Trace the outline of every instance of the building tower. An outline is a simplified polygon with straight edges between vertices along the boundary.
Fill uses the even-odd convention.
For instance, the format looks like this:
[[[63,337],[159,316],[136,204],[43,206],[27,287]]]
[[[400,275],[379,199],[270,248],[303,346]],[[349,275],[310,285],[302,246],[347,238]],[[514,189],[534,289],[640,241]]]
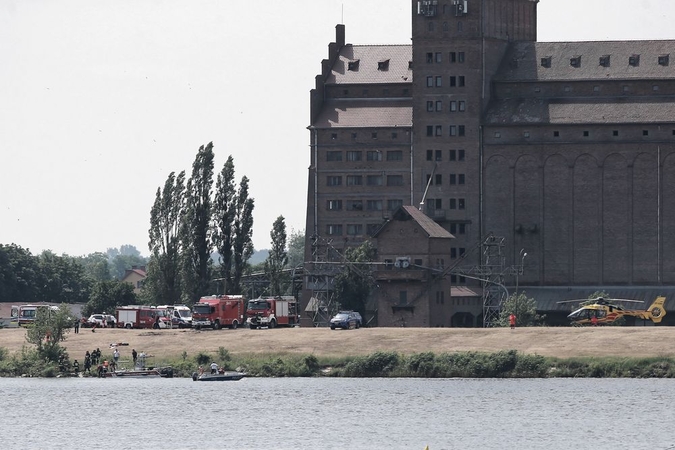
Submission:
[[[485,230],[482,221],[482,161],[481,130],[483,114],[490,100],[490,86],[492,77],[498,69],[509,43],[513,41],[536,41],[536,0],[414,0],[412,4],[412,37],[414,78],[413,85],[413,202],[456,237],[449,262],[459,257],[491,230]],[[481,252],[475,252],[465,260],[470,264],[481,264]],[[451,280],[453,285],[473,282],[453,274]]]

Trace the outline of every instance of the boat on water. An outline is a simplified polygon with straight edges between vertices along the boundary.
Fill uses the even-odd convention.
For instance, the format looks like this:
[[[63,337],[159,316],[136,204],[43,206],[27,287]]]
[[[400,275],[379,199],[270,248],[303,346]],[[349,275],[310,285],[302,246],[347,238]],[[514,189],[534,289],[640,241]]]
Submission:
[[[114,377],[137,378],[173,378],[173,369],[170,367],[163,367],[161,368],[137,368],[128,370],[124,369],[108,372],[104,372],[103,377],[107,377],[111,378]]]
[[[202,373],[201,375],[196,372],[193,373],[192,376],[193,381],[237,381],[241,379],[247,375],[241,372],[231,371],[226,371],[213,374],[211,373]]]
[[[120,377],[153,378],[159,378],[163,376],[160,371],[156,369],[136,369],[134,370],[119,370],[105,373],[103,377]]]

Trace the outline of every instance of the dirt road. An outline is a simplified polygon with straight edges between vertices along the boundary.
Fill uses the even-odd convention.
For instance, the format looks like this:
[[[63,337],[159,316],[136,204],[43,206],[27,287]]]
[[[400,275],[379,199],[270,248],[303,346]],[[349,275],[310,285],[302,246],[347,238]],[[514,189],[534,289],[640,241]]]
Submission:
[[[314,354],[318,356],[344,356],[369,354],[378,350],[397,351],[402,353],[478,351],[485,352],[514,349],[524,353],[565,358],[577,356],[675,356],[675,327],[619,327],[569,328],[478,329],[448,328],[364,328],[357,330],[332,330],[325,328],[306,328],[250,330],[246,329],[213,331],[209,330],[134,330],[100,329],[93,333],[88,329],[81,329],[79,334],[70,333],[64,343],[73,358],[99,347],[105,354],[111,343],[126,342],[129,347],[121,347],[123,356],[133,348],[159,358],[178,357],[185,351],[189,356],[201,352],[217,352],[220,346],[232,353],[291,353]],[[0,330],[0,345],[12,353],[20,351],[25,342],[25,329],[9,328]]]

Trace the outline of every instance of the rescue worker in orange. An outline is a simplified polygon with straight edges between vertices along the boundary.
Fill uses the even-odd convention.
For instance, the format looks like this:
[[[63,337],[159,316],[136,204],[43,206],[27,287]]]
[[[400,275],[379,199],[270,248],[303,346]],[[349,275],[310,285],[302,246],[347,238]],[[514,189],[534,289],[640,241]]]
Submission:
[[[516,315],[512,313],[512,314],[509,315],[509,320],[510,328],[513,329],[516,327]]]

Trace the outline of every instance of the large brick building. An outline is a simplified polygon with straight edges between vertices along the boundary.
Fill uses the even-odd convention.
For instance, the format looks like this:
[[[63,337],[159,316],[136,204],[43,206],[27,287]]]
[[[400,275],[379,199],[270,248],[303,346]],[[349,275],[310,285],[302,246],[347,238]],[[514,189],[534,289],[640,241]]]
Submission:
[[[675,239],[670,232],[675,226],[675,69],[669,58],[675,41],[575,42],[536,43],[536,0],[414,0],[412,4],[412,46],[356,46],[345,43],[345,28],[340,24],[311,96],[311,164],[309,175],[306,261],[316,258],[315,236],[327,237],[337,249],[358,244],[374,236],[400,205],[414,205],[454,236],[447,257],[448,266],[490,232],[505,238],[505,265],[520,264],[523,248],[528,255],[519,283],[547,311],[559,309],[555,301],[599,291],[648,300],[656,293],[667,294],[675,279]],[[472,287],[470,280],[452,275],[451,285]],[[465,264],[481,264],[479,251],[467,255]],[[480,307],[475,308],[469,324],[479,324]],[[451,309],[443,313],[452,316],[461,311]]]

